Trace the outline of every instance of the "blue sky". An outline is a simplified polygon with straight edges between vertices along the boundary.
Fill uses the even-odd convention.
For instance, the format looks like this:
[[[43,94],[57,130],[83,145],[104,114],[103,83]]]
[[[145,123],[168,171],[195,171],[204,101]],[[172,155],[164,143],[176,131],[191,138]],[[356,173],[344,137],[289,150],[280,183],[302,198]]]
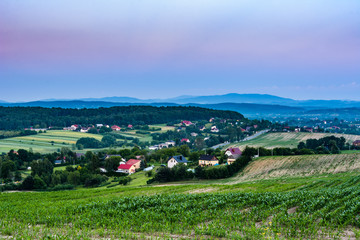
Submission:
[[[105,2],[98,0],[54,0],[50,1],[30,0],[24,1],[2,0],[0,4],[0,75],[1,91],[0,100],[13,101],[26,101],[53,98],[72,98],[118,96],[128,96],[140,98],[165,98],[183,95],[207,95],[231,93],[264,93],[297,99],[360,99],[360,0],[305,0],[301,1],[281,0],[217,0],[179,0],[125,1],[109,0]]]

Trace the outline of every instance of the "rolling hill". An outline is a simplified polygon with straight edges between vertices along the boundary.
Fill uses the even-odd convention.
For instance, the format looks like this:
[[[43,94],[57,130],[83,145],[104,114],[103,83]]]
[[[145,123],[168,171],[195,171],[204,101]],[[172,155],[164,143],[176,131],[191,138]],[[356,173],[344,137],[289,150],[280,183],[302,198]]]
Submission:
[[[311,133],[299,132],[297,133],[293,132],[287,133],[279,132],[281,133],[275,132],[277,133],[268,133],[255,138],[251,140],[237,143],[230,145],[233,147],[239,147],[243,150],[246,146],[257,147],[273,148],[278,147],[285,147],[296,148],[299,142],[305,141],[312,138],[315,139],[324,138],[322,137],[329,136],[344,137],[348,142],[352,142],[360,139],[359,135],[342,134],[324,133]]]
[[[31,148],[34,152],[47,153],[55,152],[62,147],[67,147],[71,149],[73,144],[75,144],[78,139],[84,137],[90,137],[95,138],[100,141],[103,136],[94,134],[84,133],[69,131],[54,131],[48,131],[45,133],[40,133],[36,135],[18,137],[2,139],[0,141],[0,152],[8,152],[13,149],[14,150],[23,149],[28,150]]]
[[[360,173],[360,152],[357,154],[345,154],[323,155],[313,155],[291,156],[278,156],[262,157],[255,159],[238,175],[234,178],[232,184],[249,181],[274,178],[299,177],[303,177],[315,175],[333,174],[342,173],[352,173],[350,172]]]

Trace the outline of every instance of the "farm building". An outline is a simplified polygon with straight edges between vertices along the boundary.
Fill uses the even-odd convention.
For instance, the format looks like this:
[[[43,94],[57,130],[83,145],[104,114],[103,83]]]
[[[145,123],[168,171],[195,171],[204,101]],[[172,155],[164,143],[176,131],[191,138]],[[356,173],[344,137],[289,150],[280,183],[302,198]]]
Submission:
[[[187,160],[184,156],[180,155],[176,156],[174,156],[169,158],[168,163],[168,167],[171,168],[172,168],[179,163],[183,163],[183,164],[187,165],[188,161]]]
[[[216,156],[212,155],[204,155],[200,156],[199,162],[199,166],[212,166],[217,165],[219,164],[219,160]]]
[[[353,146],[355,146],[359,147],[360,145],[360,140],[356,140],[353,142]]]

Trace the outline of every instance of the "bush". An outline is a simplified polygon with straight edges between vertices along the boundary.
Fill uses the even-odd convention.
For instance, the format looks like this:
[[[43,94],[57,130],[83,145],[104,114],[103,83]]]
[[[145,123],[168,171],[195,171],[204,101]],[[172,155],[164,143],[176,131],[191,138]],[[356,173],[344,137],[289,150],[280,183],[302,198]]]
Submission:
[[[124,177],[120,179],[119,184],[126,185],[132,180],[130,177]]]
[[[145,174],[146,177],[152,177],[153,175],[153,171],[151,170],[152,171],[147,171]]]
[[[86,178],[84,186],[87,187],[96,187],[100,185],[101,183],[106,181],[107,179],[107,177],[97,174],[93,174],[95,175],[89,175],[87,179]]]
[[[0,189],[0,193],[2,191],[6,191],[19,190],[21,186],[19,185],[17,185],[13,183],[11,183],[3,185]]]
[[[85,138],[81,138],[78,140],[77,140],[76,144],[77,146],[81,145],[85,148],[98,148],[102,147],[102,143],[98,140],[94,138],[86,137]]]

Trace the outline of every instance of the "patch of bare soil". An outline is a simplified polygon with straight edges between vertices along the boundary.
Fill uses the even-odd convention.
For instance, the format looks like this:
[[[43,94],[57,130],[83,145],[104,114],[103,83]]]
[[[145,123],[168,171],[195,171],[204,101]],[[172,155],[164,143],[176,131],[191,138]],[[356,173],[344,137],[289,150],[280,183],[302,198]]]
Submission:
[[[186,192],[190,194],[195,194],[206,193],[216,191],[216,189],[214,188],[200,188],[202,189],[197,189]]]
[[[288,209],[287,213],[290,214],[294,214],[299,207],[298,206]]]

